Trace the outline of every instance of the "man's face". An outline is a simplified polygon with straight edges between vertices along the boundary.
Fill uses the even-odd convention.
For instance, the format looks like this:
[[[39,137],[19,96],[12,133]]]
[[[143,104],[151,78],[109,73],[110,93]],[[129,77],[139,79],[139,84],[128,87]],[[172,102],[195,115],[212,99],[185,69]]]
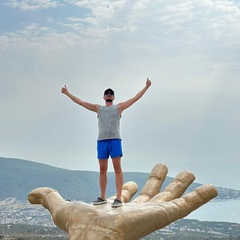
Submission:
[[[107,102],[112,102],[115,98],[112,92],[106,92],[104,95],[104,100]]]

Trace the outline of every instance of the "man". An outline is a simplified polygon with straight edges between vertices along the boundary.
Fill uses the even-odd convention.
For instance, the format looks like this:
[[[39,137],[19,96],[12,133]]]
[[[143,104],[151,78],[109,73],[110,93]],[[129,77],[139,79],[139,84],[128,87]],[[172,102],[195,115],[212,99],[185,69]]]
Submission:
[[[105,101],[105,106],[103,106],[86,102],[71,94],[68,90],[66,86],[62,87],[61,92],[69,97],[73,101],[83,107],[98,114],[98,125],[99,131],[98,135],[97,148],[99,162],[100,172],[99,178],[100,190],[101,194],[93,204],[98,205],[106,203],[107,170],[108,166],[108,160],[109,156],[111,157],[115,173],[116,192],[117,192],[116,198],[111,206],[114,208],[122,206],[121,197],[122,188],[123,182],[123,177],[121,165],[121,157],[123,156],[122,149],[120,133],[119,128],[120,124],[120,120],[122,112],[129,107],[134,103],[140,99],[151,85],[151,81],[147,79],[145,87],[132,98],[124,102],[114,105],[113,102],[115,98],[113,89],[109,89],[105,90],[103,98]]]

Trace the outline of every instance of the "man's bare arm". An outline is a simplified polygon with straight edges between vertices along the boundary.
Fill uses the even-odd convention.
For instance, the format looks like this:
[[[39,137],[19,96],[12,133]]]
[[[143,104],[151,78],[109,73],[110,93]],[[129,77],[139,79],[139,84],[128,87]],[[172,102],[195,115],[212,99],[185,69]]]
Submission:
[[[70,93],[67,88],[65,84],[60,91],[67,96],[73,101],[81,106],[86,108],[87,109],[91,111],[98,112],[98,109],[99,105],[97,104],[93,104],[83,101],[79,98]]]
[[[146,84],[145,87],[132,98],[124,102],[118,104],[119,110],[121,115],[122,111],[123,111],[129,107],[134,103],[140,99],[151,85],[151,81],[147,78]]]

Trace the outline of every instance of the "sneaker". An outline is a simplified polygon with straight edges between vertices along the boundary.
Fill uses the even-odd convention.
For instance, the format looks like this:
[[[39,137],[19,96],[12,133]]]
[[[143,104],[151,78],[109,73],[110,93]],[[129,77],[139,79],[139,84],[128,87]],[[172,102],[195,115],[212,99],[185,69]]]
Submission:
[[[116,198],[112,204],[112,208],[116,208],[122,206],[122,202],[119,200],[117,199]]]
[[[105,200],[100,197],[98,197],[96,201],[93,202],[93,205],[101,205],[107,203],[107,200]]]

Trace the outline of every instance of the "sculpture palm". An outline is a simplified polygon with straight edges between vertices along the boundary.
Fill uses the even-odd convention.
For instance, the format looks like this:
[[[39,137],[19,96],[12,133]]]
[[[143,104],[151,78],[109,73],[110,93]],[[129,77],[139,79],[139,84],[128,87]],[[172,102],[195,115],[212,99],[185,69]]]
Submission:
[[[69,236],[69,240],[90,240],[94,239],[115,240],[130,240],[139,239],[151,233],[168,225],[173,222],[186,216],[213,198],[217,196],[217,191],[215,187],[211,185],[203,185],[192,192],[182,196],[185,191],[188,187],[195,179],[194,175],[190,172],[186,171],[179,174],[174,179],[163,191],[159,193],[161,187],[168,172],[167,167],[163,164],[157,164],[152,170],[146,183],[139,196],[130,202],[131,198],[139,190],[135,182],[129,182],[123,185],[122,198],[123,206],[115,209],[110,206],[115,196],[108,198],[108,203],[104,205],[96,206],[82,202],[68,202],[63,199],[56,190],[44,187],[33,190],[28,197],[29,202],[33,204],[42,204],[51,214],[54,222],[58,227],[67,232]]]

